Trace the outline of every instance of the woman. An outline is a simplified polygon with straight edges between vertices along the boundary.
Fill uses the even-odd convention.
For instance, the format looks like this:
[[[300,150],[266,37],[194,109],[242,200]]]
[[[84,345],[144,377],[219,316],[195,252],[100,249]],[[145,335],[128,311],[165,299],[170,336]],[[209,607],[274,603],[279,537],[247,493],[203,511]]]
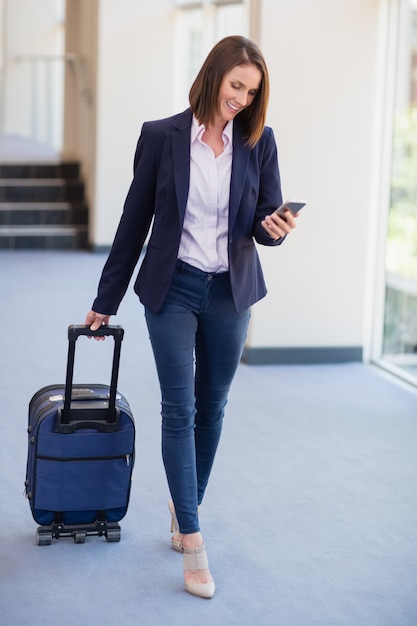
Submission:
[[[261,52],[253,42],[240,36],[230,36],[220,41],[210,52],[192,86],[189,94],[190,108],[170,118],[144,123],[138,143],[134,161],[134,177],[126,199],[120,223],[99,283],[98,294],[86,319],[92,331],[109,322],[110,316],[116,313],[137,263],[153,218],[152,231],[134,288],[143,304],[161,389],[162,401],[162,454],[172,500],[169,504],[173,522],[172,547],[184,553],[184,578],[186,591],[210,599],[215,591],[199,526],[198,511],[205,492],[220,436],[224,411],[230,386],[240,360],[247,332],[251,305],[266,295],[266,289],[254,241],[267,246],[277,246],[295,226],[295,219],[287,210],[283,216],[272,213],[282,202],[276,146],[272,130],[265,125],[269,88],[268,72]]]

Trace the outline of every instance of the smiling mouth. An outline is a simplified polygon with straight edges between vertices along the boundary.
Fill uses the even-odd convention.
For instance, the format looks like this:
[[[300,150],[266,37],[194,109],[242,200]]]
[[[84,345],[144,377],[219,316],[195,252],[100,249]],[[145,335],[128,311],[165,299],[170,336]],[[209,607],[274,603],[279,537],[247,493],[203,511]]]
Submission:
[[[240,107],[237,107],[231,104],[230,102],[226,101],[226,103],[228,107],[229,108],[234,112],[238,112],[240,109]]]

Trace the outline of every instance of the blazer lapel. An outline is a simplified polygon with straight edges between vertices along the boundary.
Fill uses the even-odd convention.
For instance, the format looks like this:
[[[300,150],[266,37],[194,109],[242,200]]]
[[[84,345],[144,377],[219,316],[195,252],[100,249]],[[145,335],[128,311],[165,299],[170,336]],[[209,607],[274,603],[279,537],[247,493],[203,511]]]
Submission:
[[[250,149],[245,144],[245,139],[242,138],[240,126],[235,118],[233,130],[233,156],[230,191],[229,208],[229,225],[230,231],[232,230],[237,214],[241,199],[249,162]]]
[[[188,109],[177,117],[172,134],[172,142],[176,195],[180,219],[180,224],[182,224],[185,212],[188,195],[190,178],[190,139],[192,116],[192,110]],[[249,162],[250,150],[245,144],[239,122],[235,119],[233,131],[233,159],[231,177],[229,207],[229,228],[232,229],[236,218],[241,199]]]
[[[189,189],[190,173],[190,139],[192,115],[191,110],[187,109],[177,119],[174,129],[171,134],[172,138],[172,143],[176,196],[180,219],[180,224],[182,224],[185,212]]]

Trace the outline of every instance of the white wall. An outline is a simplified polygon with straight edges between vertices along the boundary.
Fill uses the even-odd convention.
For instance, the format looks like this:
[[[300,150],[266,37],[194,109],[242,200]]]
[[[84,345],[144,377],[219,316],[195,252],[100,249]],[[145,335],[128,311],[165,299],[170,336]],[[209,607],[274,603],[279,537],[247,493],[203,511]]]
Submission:
[[[274,128],[278,145],[284,196],[307,200],[308,206],[301,212],[297,229],[279,249],[259,248],[269,289],[268,297],[253,307],[248,348],[364,347],[369,334],[377,241],[387,204],[376,193],[380,165],[378,152],[382,101],[379,82],[384,72],[380,62],[385,52],[381,29],[381,15],[392,0],[251,0],[252,34],[257,37],[269,65],[272,87],[268,123]],[[67,0],[69,22],[66,52],[76,52],[82,57],[90,74],[91,104],[81,97],[74,77],[67,73],[67,103],[64,154],[82,158],[92,216],[91,241],[97,249],[111,244],[122,209],[124,199],[132,177],[132,160],[142,122],[174,114],[175,72],[175,3],[171,0]],[[29,102],[27,83],[20,79],[14,84],[13,72],[18,71],[14,55],[62,53],[63,47],[61,26],[62,0],[2,0],[9,39],[3,42],[4,78],[7,83],[4,131],[29,133],[28,128],[20,128],[21,104]]]
[[[301,347],[363,346],[363,338],[368,231],[371,208],[374,131],[375,127],[378,26],[378,13],[381,3],[376,0],[291,0],[264,0],[262,4],[260,45],[267,59],[272,81],[272,94],[268,121],[275,130],[279,151],[284,197],[308,200],[308,206],[301,212],[297,228],[280,249],[260,250],[269,289],[267,298],[254,307],[249,346]]]
[[[98,115],[96,128],[97,134],[96,197],[95,202],[96,217],[93,238],[95,246],[107,245],[112,241],[133,172],[133,156],[142,124],[146,120],[172,115],[174,27],[174,3],[170,0],[154,0],[150,2],[138,2],[134,0],[99,0],[97,104]]]
[[[364,334],[370,259],[367,253],[372,236],[371,216],[375,210],[375,172],[379,165],[375,158],[375,117],[378,111],[377,89],[380,12],[388,0],[262,0],[259,24],[259,43],[267,59],[272,85],[268,123],[274,128],[278,144],[284,195],[309,202],[300,216],[297,229],[279,249],[260,249],[269,291],[268,297],[253,307],[248,348],[274,347],[301,348],[363,347],[365,341]],[[92,239],[96,247],[110,245],[132,175],[132,157],[143,121],[173,114],[174,4],[171,0],[154,0],[150,2],[99,0],[98,44],[95,223]]]

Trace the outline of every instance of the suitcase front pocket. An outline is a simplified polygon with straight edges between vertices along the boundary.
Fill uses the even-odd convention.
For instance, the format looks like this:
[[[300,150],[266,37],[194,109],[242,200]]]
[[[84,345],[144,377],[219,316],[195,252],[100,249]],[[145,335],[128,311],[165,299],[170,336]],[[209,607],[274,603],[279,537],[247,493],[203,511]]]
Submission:
[[[114,457],[102,457],[77,459],[73,458],[60,459],[38,456],[37,461],[37,482],[34,501],[34,508],[55,511],[106,510],[125,506],[129,496],[132,467],[131,455],[127,454]]]
[[[33,487],[33,505],[35,509],[55,511],[104,510],[126,506],[128,500],[134,459],[133,455],[134,441],[133,432],[129,422],[123,422],[121,431],[114,433],[102,433],[85,429],[72,434],[60,434],[48,431],[39,433],[36,449],[36,483]]]

